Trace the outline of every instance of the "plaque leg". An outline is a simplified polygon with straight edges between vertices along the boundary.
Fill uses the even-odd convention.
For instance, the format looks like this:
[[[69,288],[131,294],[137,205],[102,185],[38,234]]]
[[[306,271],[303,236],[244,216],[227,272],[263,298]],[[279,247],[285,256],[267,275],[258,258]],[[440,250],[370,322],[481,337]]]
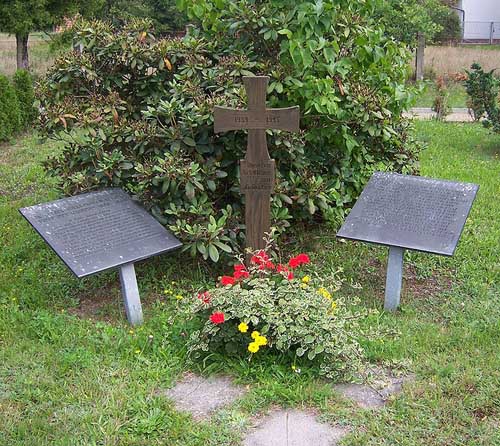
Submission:
[[[140,325],[143,321],[142,307],[139,294],[134,265],[133,262],[120,267],[120,278],[122,289],[122,293],[128,321],[132,325]]]
[[[384,309],[387,311],[395,311],[399,307],[403,275],[403,263],[404,249],[402,248],[391,246],[389,249],[385,295],[385,302]]]

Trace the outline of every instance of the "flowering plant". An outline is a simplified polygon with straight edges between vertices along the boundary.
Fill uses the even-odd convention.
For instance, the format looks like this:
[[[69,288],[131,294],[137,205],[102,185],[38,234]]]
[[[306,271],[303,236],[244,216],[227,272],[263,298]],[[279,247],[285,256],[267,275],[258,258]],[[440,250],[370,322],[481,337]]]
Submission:
[[[275,262],[265,250],[253,253],[247,267],[241,261],[235,265],[232,275],[223,276],[216,288],[198,294],[193,305],[193,311],[205,320],[203,327],[191,334],[187,350],[192,358],[199,358],[205,351],[224,350],[228,353],[240,354],[246,352],[250,359],[266,349],[291,354],[295,364],[296,358],[305,358],[318,364],[322,375],[335,378],[357,370],[364,353],[356,338],[360,332],[359,320],[365,315],[346,305],[343,299],[336,294],[343,281],[337,272],[326,280],[313,272],[306,273],[305,269],[310,262],[308,254],[299,254],[285,263]]]

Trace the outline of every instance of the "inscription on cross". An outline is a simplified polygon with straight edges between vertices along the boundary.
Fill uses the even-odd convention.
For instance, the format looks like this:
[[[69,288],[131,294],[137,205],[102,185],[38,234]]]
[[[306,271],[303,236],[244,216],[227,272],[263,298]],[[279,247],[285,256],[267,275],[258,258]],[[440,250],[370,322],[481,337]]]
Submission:
[[[267,145],[266,130],[271,129],[295,132],[299,132],[299,122],[300,116],[299,107],[294,107],[278,109],[266,109],[266,99],[269,77],[265,76],[257,77],[242,77],[248,98],[248,110],[242,110],[215,106],[214,115],[214,127],[216,133],[234,130],[248,130],[248,141],[245,159],[240,161],[240,191],[245,194],[246,201],[245,210],[245,217],[247,246],[253,250],[265,248],[265,234],[270,232],[270,197],[274,189],[275,177],[275,161],[270,158]]]

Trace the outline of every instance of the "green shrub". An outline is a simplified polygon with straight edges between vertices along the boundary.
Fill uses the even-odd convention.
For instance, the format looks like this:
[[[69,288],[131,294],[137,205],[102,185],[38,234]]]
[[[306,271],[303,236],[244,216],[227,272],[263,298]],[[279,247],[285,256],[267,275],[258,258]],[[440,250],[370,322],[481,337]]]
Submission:
[[[486,118],[484,122],[485,126],[490,127],[495,131],[500,132],[500,111],[499,102],[500,80],[494,76],[494,70],[485,73],[480,64],[476,63],[471,66],[471,70],[467,72],[468,78],[465,82],[468,98],[468,105],[471,110],[476,121],[484,117]]]
[[[19,103],[16,94],[14,87],[6,76],[0,74],[0,142],[8,139],[16,132],[20,130],[21,126],[21,120]]]
[[[393,41],[385,38],[370,19],[368,5],[349,2],[323,5],[324,11],[315,10],[315,3],[309,1],[291,5],[287,15],[278,2],[264,2],[257,7],[240,1],[226,14],[214,6],[212,13],[219,29],[204,23],[207,33],[192,32],[184,39],[156,39],[146,23],[136,21],[119,30],[106,23],[97,22],[77,24],[77,42],[83,46],[83,54],[69,53],[59,58],[37,90],[43,111],[40,121],[44,129],[65,139],[67,148],[47,166],[60,179],[63,190],[68,193],[110,186],[122,187],[146,203],[154,215],[185,242],[185,248],[217,261],[222,253],[238,249],[244,238],[238,160],[243,158],[247,139],[244,131],[215,135],[213,129],[213,105],[246,107],[246,99],[241,77],[250,74],[270,76],[268,105],[274,108],[300,104],[302,134],[268,133],[269,150],[277,165],[276,193],[272,202],[272,221],[278,232],[283,234],[292,219],[296,222],[340,221],[374,170],[414,171],[416,152],[409,123],[401,116],[412,100],[412,92],[405,87],[408,52]],[[209,3],[197,3],[204,18]]]
[[[13,79],[14,85],[20,108],[21,124],[25,128],[31,125],[35,119],[37,114],[37,111],[34,105],[35,99],[33,84],[33,80],[30,74],[27,70],[18,70],[15,74]]]
[[[308,255],[303,254],[293,257],[286,265],[274,264],[265,251],[260,251],[253,256],[248,269],[241,263],[236,265],[232,276],[222,276],[221,286],[199,294],[194,299],[192,310],[203,322],[202,328],[191,333],[188,344],[188,352],[191,358],[198,361],[214,352],[241,357],[247,355],[251,359],[268,351],[277,352],[288,357],[292,364],[310,362],[319,366],[320,374],[330,378],[344,378],[359,369],[365,354],[358,341],[363,335],[360,322],[369,313],[353,310],[351,298],[349,304],[335,294],[343,281],[337,274],[329,278],[326,286],[323,278],[314,273],[306,274],[301,265],[309,263]]]

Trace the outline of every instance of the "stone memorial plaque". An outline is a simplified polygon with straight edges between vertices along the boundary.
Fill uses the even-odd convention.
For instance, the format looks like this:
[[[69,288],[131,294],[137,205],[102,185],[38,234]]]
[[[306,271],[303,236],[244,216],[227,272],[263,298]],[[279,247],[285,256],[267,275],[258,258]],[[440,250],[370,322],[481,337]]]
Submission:
[[[356,240],[449,256],[453,255],[479,187],[475,184],[461,183],[414,176],[377,172],[372,176],[339,232],[337,236],[341,238]]]
[[[107,189],[97,192],[93,192],[21,209],[21,213],[70,269],[79,278],[128,264],[179,248],[182,244],[174,237],[155,219],[143,208],[120,189]]]

